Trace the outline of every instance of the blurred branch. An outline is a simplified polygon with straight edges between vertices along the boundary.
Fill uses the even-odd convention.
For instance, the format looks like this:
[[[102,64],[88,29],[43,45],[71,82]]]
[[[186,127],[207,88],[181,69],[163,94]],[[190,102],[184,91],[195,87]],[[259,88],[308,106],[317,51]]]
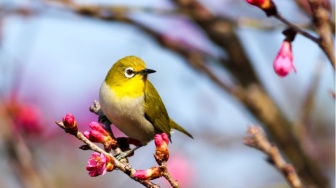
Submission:
[[[236,19],[236,21],[237,25],[245,27],[255,28],[265,30],[276,30],[283,29],[283,24],[279,23],[275,23],[271,21],[260,20],[248,17],[243,17]],[[306,23],[295,23],[295,25],[304,28],[312,30],[310,29],[312,29],[311,25],[310,25]]]
[[[332,64],[333,68],[336,69],[336,63],[334,51],[334,40],[333,35],[330,24],[329,25],[330,16],[328,10],[324,7],[322,5],[319,1],[315,0],[309,0],[312,12],[313,22],[320,37],[319,39],[319,43],[318,43],[320,47],[324,52],[327,56],[329,60]]]
[[[228,92],[231,92],[233,88],[228,84],[222,81],[205,65],[204,58],[213,58],[211,55],[201,51],[200,50],[185,44],[181,44],[181,42],[173,39],[166,35],[162,35],[158,33],[152,29],[144,25],[129,18],[127,15],[128,12],[119,12],[117,15],[112,12],[108,13],[106,9],[102,6],[88,6],[76,5],[72,5],[73,10],[80,14],[84,16],[94,17],[105,20],[116,21],[120,21],[131,24],[139,28],[149,35],[161,44],[161,45],[174,51],[186,58],[190,64],[195,68],[204,72],[213,80]],[[104,14],[101,13],[104,12]]]
[[[305,187],[303,186],[299,177],[296,172],[294,167],[290,164],[285,161],[281,155],[279,149],[268,141],[261,127],[253,125],[249,127],[248,132],[249,136],[244,138],[244,141],[246,145],[257,149],[265,153],[268,157],[267,161],[271,164],[275,166],[284,176],[289,184],[294,188],[301,188]]]
[[[335,101],[336,97],[336,94],[334,90],[330,90],[330,92],[329,90],[331,96]]]
[[[324,63],[322,62],[318,62],[315,69],[310,81],[309,87],[306,93],[301,110],[298,116],[299,117],[297,121],[296,126],[299,132],[299,136],[303,142],[305,144],[301,144],[307,149],[305,150],[309,152],[307,153],[311,153],[313,152],[311,148],[313,148],[314,144],[311,140],[311,132],[310,134],[311,126],[311,114],[313,110],[316,95],[320,81],[322,73]]]
[[[294,30],[298,33],[304,36],[309,39],[318,44],[319,43],[319,39],[318,38],[303,30],[296,25],[292,23],[282,16],[282,15],[278,13],[273,16],[275,17],[282,22]]]
[[[295,2],[300,9],[308,16],[311,17],[312,13],[312,11],[308,1],[306,0],[295,0]],[[331,8],[330,1],[328,0],[319,0],[323,2],[321,2],[326,8],[327,9],[331,12],[332,11]],[[330,22],[330,26],[332,30],[332,33],[335,33],[335,21],[334,19],[330,19],[329,22]],[[332,14],[334,14],[333,12]]]
[[[313,185],[321,187],[327,187],[328,183],[326,179],[316,163],[303,150],[298,139],[294,134],[292,130],[292,125],[272,99],[267,93],[263,87],[252,66],[252,64],[245,51],[235,31],[235,24],[228,19],[216,17],[200,3],[194,0],[174,0],[178,7],[186,12],[193,20],[196,23],[200,26],[208,36],[211,41],[215,43],[225,51],[229,57],[228,63],[223,64],[238,81],[240,81],[241,86],[236,85],[232,90],[231,94],[237,98],[256,118],[260,120],[263,124],[270,132],[277,143],[298,170],[299,174],[308,182]]]
[[[21,135],[13,130],[15,126],[14,126],[12,121],[8,118],[6,118],[11,116],[6,111],[0,103],[0,138],[4,141],[1,143],[5,146],[4,148],[10,164],[17,178],[22,185],[22,187],[31,188],[31,187],[38,188],[48,187],[47,184],[39,172],[37,168],[37,161],[35,161],[30,149],[27,145],[25,140],[23,139]]]

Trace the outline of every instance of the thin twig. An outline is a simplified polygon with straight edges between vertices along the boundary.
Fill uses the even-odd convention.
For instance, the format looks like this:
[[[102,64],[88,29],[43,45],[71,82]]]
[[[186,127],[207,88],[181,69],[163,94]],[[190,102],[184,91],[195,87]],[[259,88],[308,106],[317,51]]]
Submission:
[[[168,170],[167,166],[167,162],[165,161],[166,162],[162,162],[164,163],[160,165],[161,173],[162,171],[162,175],[166,180],[167,178],[167,180],[173,188],[180,188],[180,186],[178,182],[174,179],[173,179]]]
[[[244,141],[246,145],[257,149],[260,150],[265,153],[268,157],[268,161],[276,167],[284,176],[289,184],[294,188],[302,188],[304,187],[302,183],[293,166],[285,161],[281,155],[279,149],[274,145],[269,142],[266,137],[262,128],[258,126],[253,125],[249,127],[248,132],[249,136],[245,137]]]
[[[318,38],[303,30],[294,24],[289,21],[285,18],[279,13],[278,13],[273,16],[276,18],[294,30],[298,33],[302,35],[311,40],[317,44],[319,44],[319,42],[320,42]]]

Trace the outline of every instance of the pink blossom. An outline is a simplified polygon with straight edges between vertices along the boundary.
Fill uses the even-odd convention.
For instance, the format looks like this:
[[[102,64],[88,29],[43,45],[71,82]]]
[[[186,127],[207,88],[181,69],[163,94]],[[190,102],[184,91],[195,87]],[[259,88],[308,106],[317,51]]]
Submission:
[[[292,70],[294,70],[296,73],[296,70],[293,63],[293,57],[292,53],[291,44],[290,42],[285,40],[282,44],[282,45],[275,60],[273,65],[274,69],[274,70],[280,77],[284,77],[285,76]]]
[[[86,170],[89,171],[89,175],[92,177],[98,176],[99,175],[103,175],[106,173],[107,169],[106,167],[107,167],[108,158],[104,155],[96,152],[94,152],[91,156],[88,161],[88,165],[86,166]]]
[[[167,147],[169,142],[169,139],[166,133],[161,133],[163,134],[157,134],[154,136],[154,140],[156,147]]]
[[[90,131],[86,131],[84,132],[84,136],[90,140],[90,141],[99,143],[103,143],[107,140],[110,140],[111,138],[109,134],[101,124],[97,122],[91,122],[89,126],[91,129]]]

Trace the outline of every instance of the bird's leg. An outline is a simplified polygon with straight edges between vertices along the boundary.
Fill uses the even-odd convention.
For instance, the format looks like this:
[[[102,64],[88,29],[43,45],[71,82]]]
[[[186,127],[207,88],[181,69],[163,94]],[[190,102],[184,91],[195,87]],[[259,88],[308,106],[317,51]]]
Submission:
[[[124,152],[119,153],[114,155],[115,158],[119,160],[120,160],[127,157],[131,154],[136,150],[143,146],[144,145],[139,145],[131,149]]]

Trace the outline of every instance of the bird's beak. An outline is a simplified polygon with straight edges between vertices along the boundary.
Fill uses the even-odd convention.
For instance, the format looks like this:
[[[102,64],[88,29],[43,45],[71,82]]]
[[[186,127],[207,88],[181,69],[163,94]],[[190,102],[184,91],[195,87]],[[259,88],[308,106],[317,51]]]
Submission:
[[[142,75],[146,75],[149,74],[154,73],[157,71],[150,69],[145,69],[138,72],[138,73]]]

